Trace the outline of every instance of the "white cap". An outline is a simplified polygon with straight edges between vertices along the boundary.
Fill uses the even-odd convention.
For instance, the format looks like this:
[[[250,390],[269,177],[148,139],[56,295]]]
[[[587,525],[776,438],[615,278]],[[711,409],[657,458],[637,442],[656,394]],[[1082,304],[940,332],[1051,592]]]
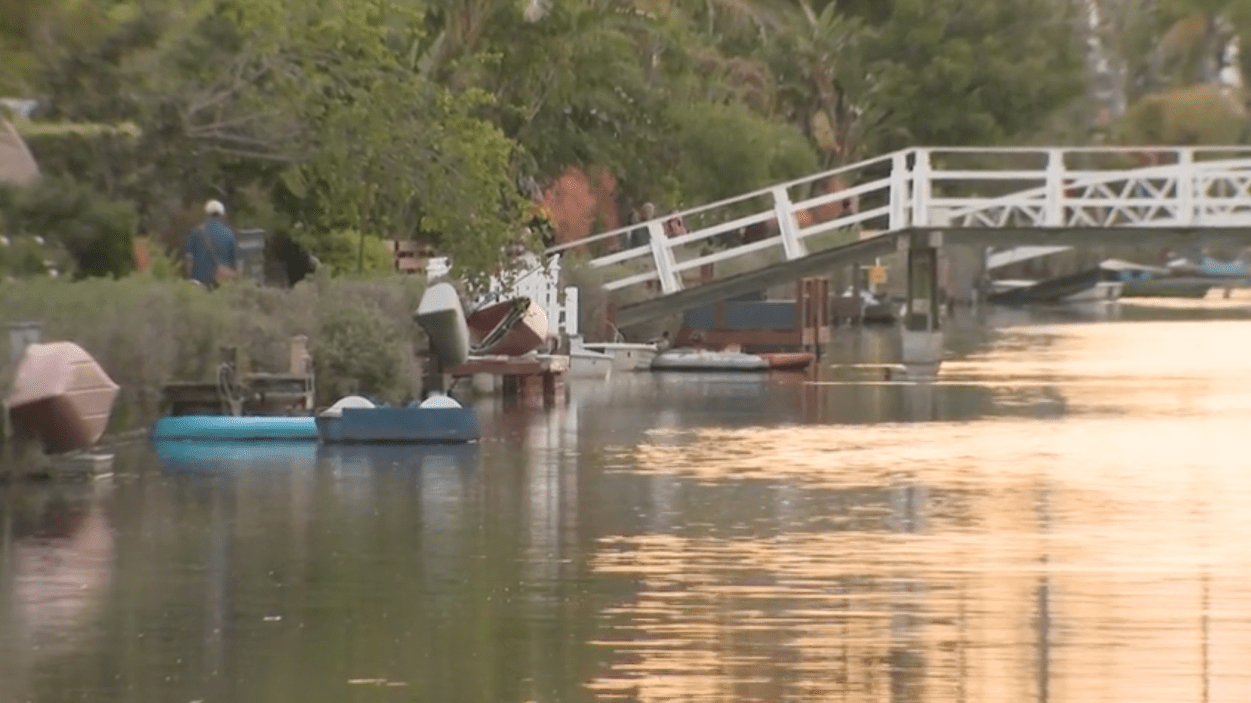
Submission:
[[[207,215],[225,215],[225,207],[219,200],[209,200],[205,206],[205,211]]]

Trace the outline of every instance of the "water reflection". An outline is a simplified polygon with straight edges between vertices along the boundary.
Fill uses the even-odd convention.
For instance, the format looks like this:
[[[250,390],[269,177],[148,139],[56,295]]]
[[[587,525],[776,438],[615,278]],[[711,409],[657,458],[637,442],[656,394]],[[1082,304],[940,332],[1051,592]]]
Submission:
[[[157,441],[153,446],[156,455],[165,471],[178,472],[182,471],[197,472],[233,471],[245,466],[247,470],[288,470],[303,466],[310,466],[315,462],[317,454],[317,444],[313,442],[269,442]]]
[[[628,376],[570,386],[567,404],[547,409],[492,400],[479,406],[485,438],[480,444],[432,447],[155,446],[146,467],[80,504],[97,506],[113,549],[71,561],[109,565],[90,598],[69,592],[52,600],[83,608],[31,642],[29,597],[18,597],[17,544],[54,543],[68,550],[72,538],[7,537],[0,576],[0,700],[340,701],[344,700],[515,701],[608,700],[905,702],[909,703],[1245,700],[1251,690],[1242,662],[1251,649],[1247,582],[1251,561],[1239,538],[1251,528],[1251,478],[1242,439],[1251,420],[1251,329],[1244,323],[1126,322],[1076,325],[1047,320],[1012,329],[957,328],[951,341],[956,353],[934,381],[885,380],[871,370],[891,362],[889,334],[840,337],[817,376]]]
[[[1228,541],[1251,494],[1239,429],[1251,421],[1251,365],[1240,352],[1251,331],[1240,325],[1222,330],[1222,343],[1185,356],[1193,326],[1150,323],[1125,329],[1039,327],[1028,332],[1044,342],[1032,358],[994,351],[956,365],[953,380],[920,387],[939,398],[960,384],[975,384],[1053,396],[1065,411],[1045,423],[996,410],[976,423],[952,422],[942,405],[896,417],[932,423],[752,428],[691,428],[676,442],[671,432],[623,452],[615,461],[647,482],[666,476],[684,519],[605,537],[593,561],[597,573],[637,583],[638,593],[607,612],[599,644],[613,654],[613,666],[593,683],[602,697],[638,700],[1090,700],[1208,700],[1215,685],[1234,701],[1251,686],[1232,652],[1248,649],[1248,629],[1232,613],[1215,626],[1209,607],[1216,568],[1231,608],[1246,590],[1239,584],[1251,561]],[[1212,666],[1213,639],[1226,641],[1224,667]],[[1016,331],[1003,336],[1010,344],[1029,344]]]
[[[28,695],[32,668],[72,651],[76,640],[100,614],[112,580],[116,550],[111,526],[102,504],[102,495],[108,488],[98,483],[85,486],[45,488],[23,491],[4,489],[0,494],[0,676],[14,696]]]

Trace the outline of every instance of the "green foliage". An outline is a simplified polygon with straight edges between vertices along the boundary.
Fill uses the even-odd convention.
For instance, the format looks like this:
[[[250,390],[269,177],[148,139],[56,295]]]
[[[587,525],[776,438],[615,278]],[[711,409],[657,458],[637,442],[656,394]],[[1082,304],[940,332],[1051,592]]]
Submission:
[[[1247,121],[1241,105],[1225,95],[1216,86],[1196,86],[1149,96],[1132,105],[1118,127],[1119,136],[1127,143],[1136,144],[1222,145],[1246,143],[1248,139]]]
[[[7,244],[0,244],[0,277],[9,278],[22,278],[59,274],[68,270],[73,266],[69,256],[62,248],[34,236],[20,235],[6,236]]]
[[[123,275],[134,269],[133,238],[137,223],[137,213],[131,203],[110,200],[91,187],[66,178],[45,177],[8,198],[8,206],[2,209],[6,231],[40,237],[64,249],[74,260],[73,272],[76,277]]]
[[[347,279],[306,281],[290,289],[268,289],[245,284],[226,286],[211,293],[185,280],[162,280],[145,274],[118,279],[96,278],[73,283],[62,279],[39,278],[0,283],[0,324],[36,319],[45,323],[44,339],[74,341],[90,352],[121,387],[118,418],[145,425],[158,415],[162,384],[172,381],[207,381],[213,377],[219,346],[238,346],[250,370],[275,372],[287,369],[289,341],[293,335],[307,335],[318,372],[318,400],[323,406],[335,401],[343,389],[358,381],[360,389],[390,400],[400,400],[414,389],[417,377],[416,351],[426,343],[410,318],[424,288],[420,277],[394,277],[367,281]]]
[[[891,15],[880,28],[871,50],[876,82],[872,95],[875,110],[879,113],[876,141],[880,150],[918,145],[971,145],[1004,142],[1035,129],[1048,114],[1083,93],[1083,58],[1068,4],[1042,0],[893,0]]]
[[[797,178],[818,170],[815,153],[800,131],[793,126],[769,121],[741,106],[706,104],[674,105],[667,114],[674,126],[674,146],[680,155],[678,181],[689,203],[724,199],[783,180]]]
[[[311,251],[318,259],[322,266],[328,266],[332,272],[340,274],[361,274],[367,276],[389,275],[394,273],[394,258],[387,246],[378,237],[371,235],[363,235],[353,230],[336,230],[326,235],[301,242],[311,247]]]
[[[1070,4],[1046,0],[846,0],[620,2],[555,0],[536,16],[512,0],[389,2],[381,0],[60,0],[0,0],[0,48],[13,58],[0,80],[46,97],[53,118],[91,124],[133,123],[129,134],[32,134],[31,145],[47,174],[71,176],[115,202],[134,202],[141,230],[171,242],[186,229],[189,211],[210,196],[226,201],[235,223],[297,238],[340,273],[356,271],[339,252],[345,230],[388,239],[419,238],[433,242],[466,276],[477,280],[497,266],[521,219],[515,184],[524,175],[545,184],[572,166],[610,174],[627,200],[696,204],[888,149],[921,144],[962,145],[1015,141],[1033,132],[1082,90],[1083,53]],[[1140,13],[1155,33],[1194,13],[1239,13],[1246,2],[1179,1]]]
[[[323,387],[331,398],[351,394],[360,394],[393,401],[398,400],[412,388],[401,388],[396,383],[404,359],[398,351],[399,337],[392,322],[375,306],[333,302],[319,315],[318,326],[319,335],[315,355],[318,375],[324,378]]]

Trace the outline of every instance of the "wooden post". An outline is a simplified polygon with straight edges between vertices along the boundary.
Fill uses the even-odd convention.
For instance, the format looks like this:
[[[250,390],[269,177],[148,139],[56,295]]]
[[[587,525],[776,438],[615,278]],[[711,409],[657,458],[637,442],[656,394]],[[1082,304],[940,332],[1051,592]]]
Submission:
[[[859,264],[855,263],[850,266],[852,285],[853,306],[856,311],[854,323],[863,326],[863,320],[864,306],[862,301],[861,269]]]
[[[27,347],[32,344],[36,344],[41,342],[43,327],[43,322],[20,322],[10,324],[10,363],[15,365],[19,362]]]
[[[809,295],[810,291],[810,279],[801,279],[796,280],[794,317],[793,322],[793,331],[797,333],[801,347],[806,348],[806,340],[808,336],[810,313]]]
[[[290,342],[289,373],[296,375],[307,375],[309,372],[309,360],[307,348],[308,338],[303,335],[292,336]]]
[[[616,329],[617,311],[617,304],[613,301],[609,301],[606,306],[605,325],[604,334],[607,341],[612,342],[616,342],[617,328]]]
[[[36,321],[10,323],[10,354],[9,373],[16,374],[18,365],[26,350],[30,345],[40,343],[42,338],[43,323]],[[0,441],[6,448],[12,445],[14,437],[14,430],[10,421],[7,401],[0,405]],[[0,389],[7,396],[8,388]]]
[[[940,313],[938,297],[938,279],[937,275],[938,249],[932,246],[911,246],[907,253],[908,279],[908,304],[904,327],[910,330],[931,332],[940,329]]]

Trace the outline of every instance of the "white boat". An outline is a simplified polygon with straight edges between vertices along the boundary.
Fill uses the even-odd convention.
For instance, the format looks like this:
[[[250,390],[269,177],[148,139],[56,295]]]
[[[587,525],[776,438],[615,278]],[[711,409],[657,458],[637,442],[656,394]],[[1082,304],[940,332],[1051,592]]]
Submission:
[[[652,371],[733,371],[756,372],[779,371],[803,371],[814,363],[815,355],[808,352],[787,352],[751,354],[729,349],[718,351],[682,347],[663,351],[652,360],[651,367]]]
[[[575,348],[569,351],[569,376],[576,378],[583,378],[606,379],[611,375],[614,367],[614,359],[609,355],[583,348],[579,349]]]
[[[1060,299],[1065,302],[1109,302],[1119,300],[1124,284],[1120,281],[1100,281],[1091,287]]]
[[[1096,267],[1061,276],[1040,281],[1020,279],[1001,279],[992,281],[989,301],[993,303],[1023,304],[1036,303],[1070,303],[1115,302],[1120,298],[1124,285],[1121,275],[1122,271],[1145,267],[1117,260],[1107,260]]]
[[[644,371],[650,369],[652,361],[658,354],[658,347],[654,344],[619,342],[584,342],[580,344],[585,350],[602,354],[611,357],[613,370],[620,371]]]
[[[652,371],[767,371],[770,363],[760,356],[730,351],[716,351],[687,348],[674,348],[656,355],[651,364]]]
[[[425,291],[414,317],[415,321],[423,328],[428,336],[432,355],[437,359],[444,369],[462,364],[466,361],[469,351],[469,331],[461,302],[458,293],[450,283],[436,283]]]

